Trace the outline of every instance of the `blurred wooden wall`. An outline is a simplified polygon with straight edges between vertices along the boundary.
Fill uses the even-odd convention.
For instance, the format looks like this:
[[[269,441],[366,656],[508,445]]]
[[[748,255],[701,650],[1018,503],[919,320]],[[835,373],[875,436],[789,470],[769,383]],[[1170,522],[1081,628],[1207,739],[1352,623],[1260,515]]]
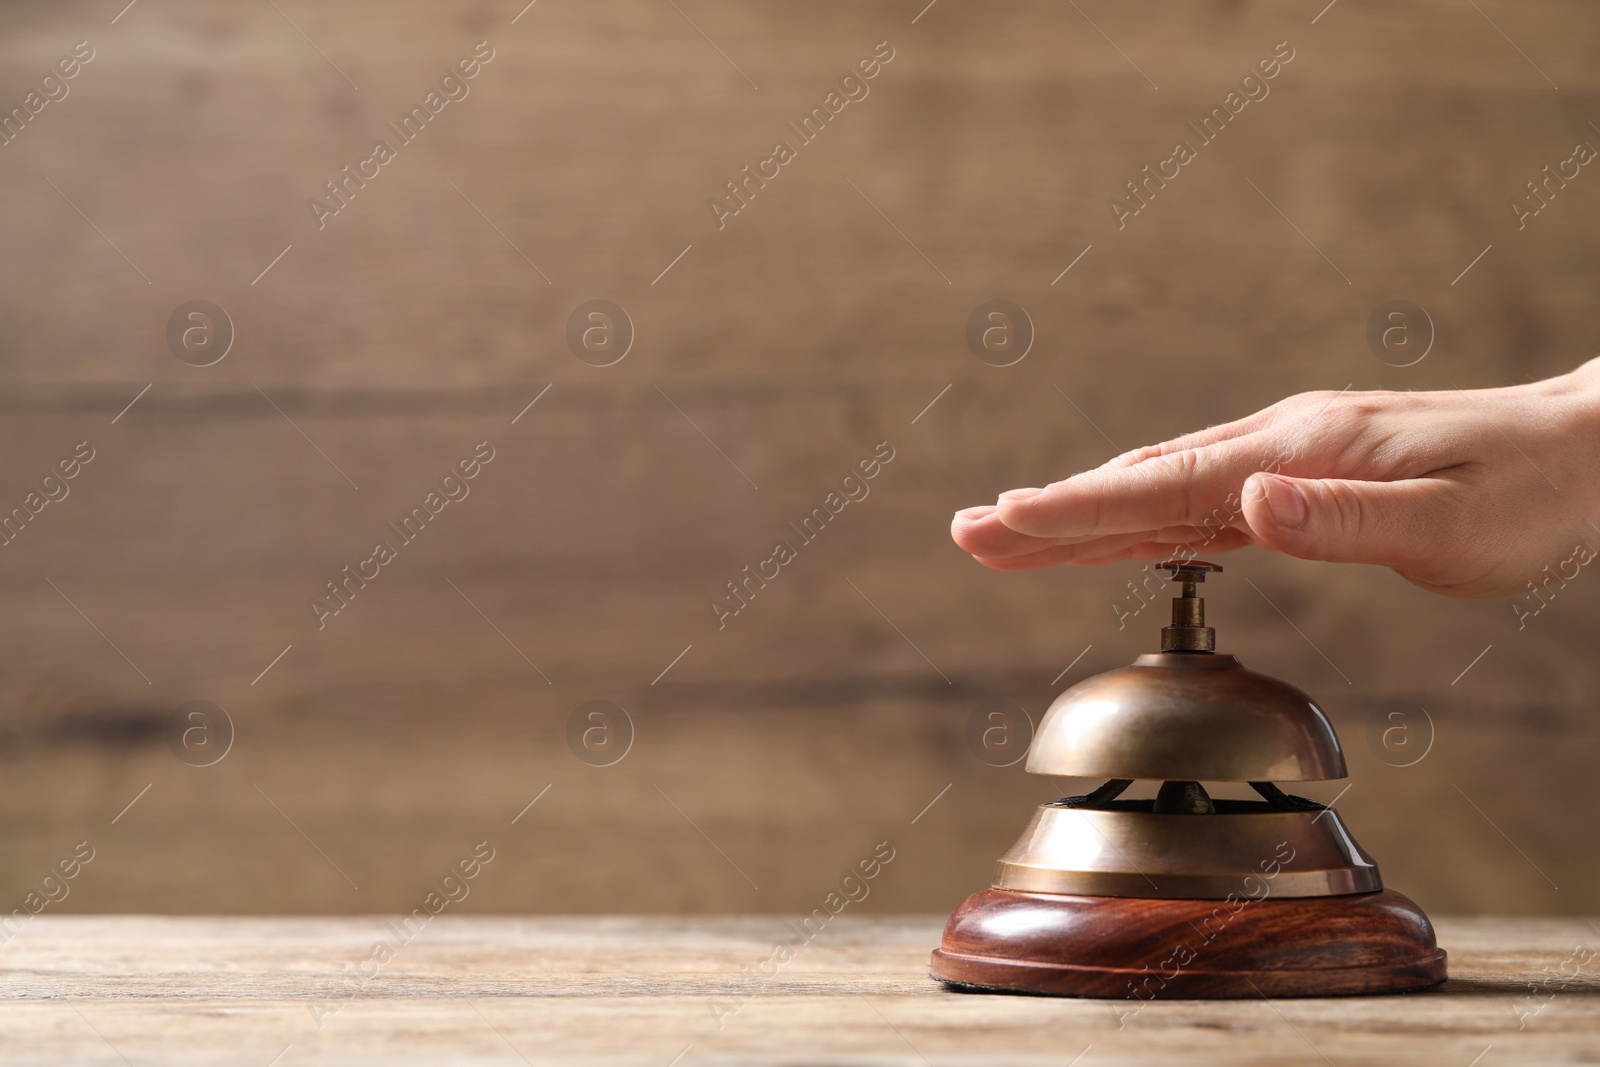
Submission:
[[[16,506],[79,441],[96,456],[0,555],[0,905],[19,901],[83,839],[97,850],[56,909],[167,912],[387,912],[408,909],[481,839],[497,850],[466,908],[501,911],[808,911],[879,840],[897,849],[870,907],[942,911],[987,882],[993,861],[1058,784],[985,764],[965,740],[974,710],[1007,699],[1037,718],[1059,687],[1155,646],[1155,613],[1119,632],[1112,609],[1137,566],[1000,576],[963,558],[946,535],[951,511],[1311,388],[1463,388],[1525,381],[1576,366],[1600,335],[1600,174],[1585,171],[1520,231],[1508,201],[1581,140],[1600,146],[1600,11],[1580,3],[1264,4],[844,3],[612,2],[212,5],[99,1],[0,8],[0,101],[9,109],[83,39],[95,56],[0,154],[0,507]],[[1446,602],[1383,572],[1247,554],[1209,594],[1225,648],[1321,697],[1344,738],[1353,777],[1338,806],[1391,883],[1436,912],[1593,913],[1600,901],[1594,833],[1600,579],[1586,573],[1520,633],[1509,602]],[[1295,59],[1122,230],[1106,205],[1283,40]],[[321,631],[308,604],[482,440],[495,459]],[[455,100],[319,230],[306,204],[483,40],[495,54]],[[895,58],[721,230],[707,204],[884,40]],[[882,442],[895,459],[721,631],[709,605]],[[1424,305],[1438,334],[1426,359],[1402,370],[1377,359],[1363,336],[1373,308],[1398,297]],[[991,298],[1020,304],[1038,335],[1026,359],[999,369],[968,351],[967,317]],[[224,360],[195,368],[168,350],[168,315],[200,298],[224,307],[237,335]],[[597,368],[568,350],[568,316],[598,298],[624,307],[637,333],[626,359]],[[588,766],[568,749],[568,717],[593,699],[627,710],[633,746],[613,767]],[[197,699],[225,708],[237,734],[220,763],[195,768],[168,745],[173,709]],[[1383,748],[1393,712],[1432,747]]]

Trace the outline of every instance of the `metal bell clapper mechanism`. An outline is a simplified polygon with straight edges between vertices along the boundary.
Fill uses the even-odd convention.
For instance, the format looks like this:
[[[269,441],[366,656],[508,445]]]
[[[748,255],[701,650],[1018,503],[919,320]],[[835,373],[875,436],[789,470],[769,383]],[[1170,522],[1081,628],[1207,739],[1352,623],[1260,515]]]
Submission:
[[[952,916],[931,965],[931,976],[959,989],[1131,998],[1343,994],[1410,991],[1443,982],[1447,960],[1422,909],[1383,885],[1378,869],[1330,807],[1284,792],[1278,784],[1343,779],[1348,771],[1331,723],[1310,697],[1291,685],[1244,668],[1235,656],[1219,654],[1197,588],[1222,567],[1198,559],[1159,563],[1181,587],[1158,651],[1073,685],[1054,700],[1035,736],[1025,765],[1028,773],[1106,780],[1096,790],[1040,806],[1020,838],[999,860],[991,888],[972,894]],[[1247,783],[1260,799],[1213,798],[1204,783]],[[1162,783],[1151,799],[1120,799],[1136,779]]]

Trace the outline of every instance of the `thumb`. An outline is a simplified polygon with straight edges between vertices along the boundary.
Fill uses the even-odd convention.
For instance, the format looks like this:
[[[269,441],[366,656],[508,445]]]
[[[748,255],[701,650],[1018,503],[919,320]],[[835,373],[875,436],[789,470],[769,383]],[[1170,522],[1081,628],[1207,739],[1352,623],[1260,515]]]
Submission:
[[[1455,524],[1448,496],[1450,483],[1426,478],[1386,482],[1343,479],[1311,479],[1287,477],[1260,472],[1246,480],[1242,494],[1243,515],[1257,544],[1296,557],[1323,561],[1379,564],[1403,571],[1434,565]]]

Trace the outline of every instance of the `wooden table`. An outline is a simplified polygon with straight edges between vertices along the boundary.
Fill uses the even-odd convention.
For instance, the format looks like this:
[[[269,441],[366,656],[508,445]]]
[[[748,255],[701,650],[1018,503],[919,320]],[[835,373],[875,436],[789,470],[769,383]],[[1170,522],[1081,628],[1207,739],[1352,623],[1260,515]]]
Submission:
[[[926,977],[927,956],[942,922],[934,917],[839,917],[781,967],[768,965],[776,938],[795,939],[780,916],[701,919],[450,917],[446,912],[404,942],[382,917],[311,919],[39,917],[4,945],[6,1005],[0,1011],[0,1063],[148,1064],[476,1063],[601,1064],[690,1067],[707,1064],[1108,1064],[1439,1064],[1454,1067],[1593,1062],[1600,1053],[1600,925],[1581,920],[1460,918],[1437,922],[1441,941],[1451,950],[1452,979],[1438,992],[1395,997],[1229,1002],[1120,1003],[949,993]],[[386,963],[366,965],[378,940],[399,946]],[[1577,945],[1587,946],[1564,978],[1551,977]]]

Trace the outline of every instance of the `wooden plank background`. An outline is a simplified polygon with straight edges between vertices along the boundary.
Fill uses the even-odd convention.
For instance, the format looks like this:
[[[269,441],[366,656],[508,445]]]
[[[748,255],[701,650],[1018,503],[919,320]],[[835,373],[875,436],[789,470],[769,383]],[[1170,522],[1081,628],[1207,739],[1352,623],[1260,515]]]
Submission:
[[[1520,232],[1508,200],[1595,130],[1600,12],[1578,3],[1264,5],[777,3],[443,4],[118,4],[8,4],[0,14],[0,101],[11,107],[80,39],[96,54],[0,155],[0,505],[12,507],[81,440],[96,456],[0,557],[0,891],[18,903],[81,840],[97,850],[54,911],[351,913],[403,911],[480,839],[501,851],[469,907],[489,912],[804,911],[878,840],[901,850],[874,890],[886,908],[943,911],[980,886],[1035,804],[1068,787],[981,762],[964,740],[974,710],[1007,699],[1037,717],[1060,687],[1155,645],[1152,614],[1119,632],[1112,609],[1137,567],[999,576],[967,561],[947,540],[949,513],[1308,388],[1451,388],[1513,383],[1570,369],[1596,347],[1600,180],[1586,171]],[[1375,569],[1323,565],[1238,554],[1210,596],[1223,647],[1321,697],[1345,740],[1353,780],[1306,790],[1338,805],[1391,883],[1435,912],[1574,913],[1600,904],[1594,788],[1597,591],[1586,573],[1520,633],[1509,602],[1446,602]],[[720,231],[706,203],[883,40],[895,51],[869,88]],[[1282,40],[1296,58],[1122,231],[1106,204]],[[322,631],[308,604],[482,439],[496,459]],[[484,39],[495,58],[320,231],[305,203]],[[720,631],[709,603],[885,440],[896,457],[799,558]],[[1438,339],[1419,365],[1387,367],[1363,341],[1372,308],[1399,296],[1427,307]],[[1023,305],[1038,333],[1024,361],[996,369],[966,349],[967,316],[993,297]],[[601,369],[567,350],[567,317],[594,298],[624,306],[638,335],[625,360]],[[225,307],[237,337],[221,363],[197,369],[167,350],[168,315],[195,298]],[[568,717],[591,699],[626,708],[636,736],[621,763],[594,768],[568,750]],[[167,744],[174,708],[197,699],[225,708],[237,738],[214,767],[187,766]],[[1422,761],[1409,767],[1375,740],[1395,712],[1408,717]]]

